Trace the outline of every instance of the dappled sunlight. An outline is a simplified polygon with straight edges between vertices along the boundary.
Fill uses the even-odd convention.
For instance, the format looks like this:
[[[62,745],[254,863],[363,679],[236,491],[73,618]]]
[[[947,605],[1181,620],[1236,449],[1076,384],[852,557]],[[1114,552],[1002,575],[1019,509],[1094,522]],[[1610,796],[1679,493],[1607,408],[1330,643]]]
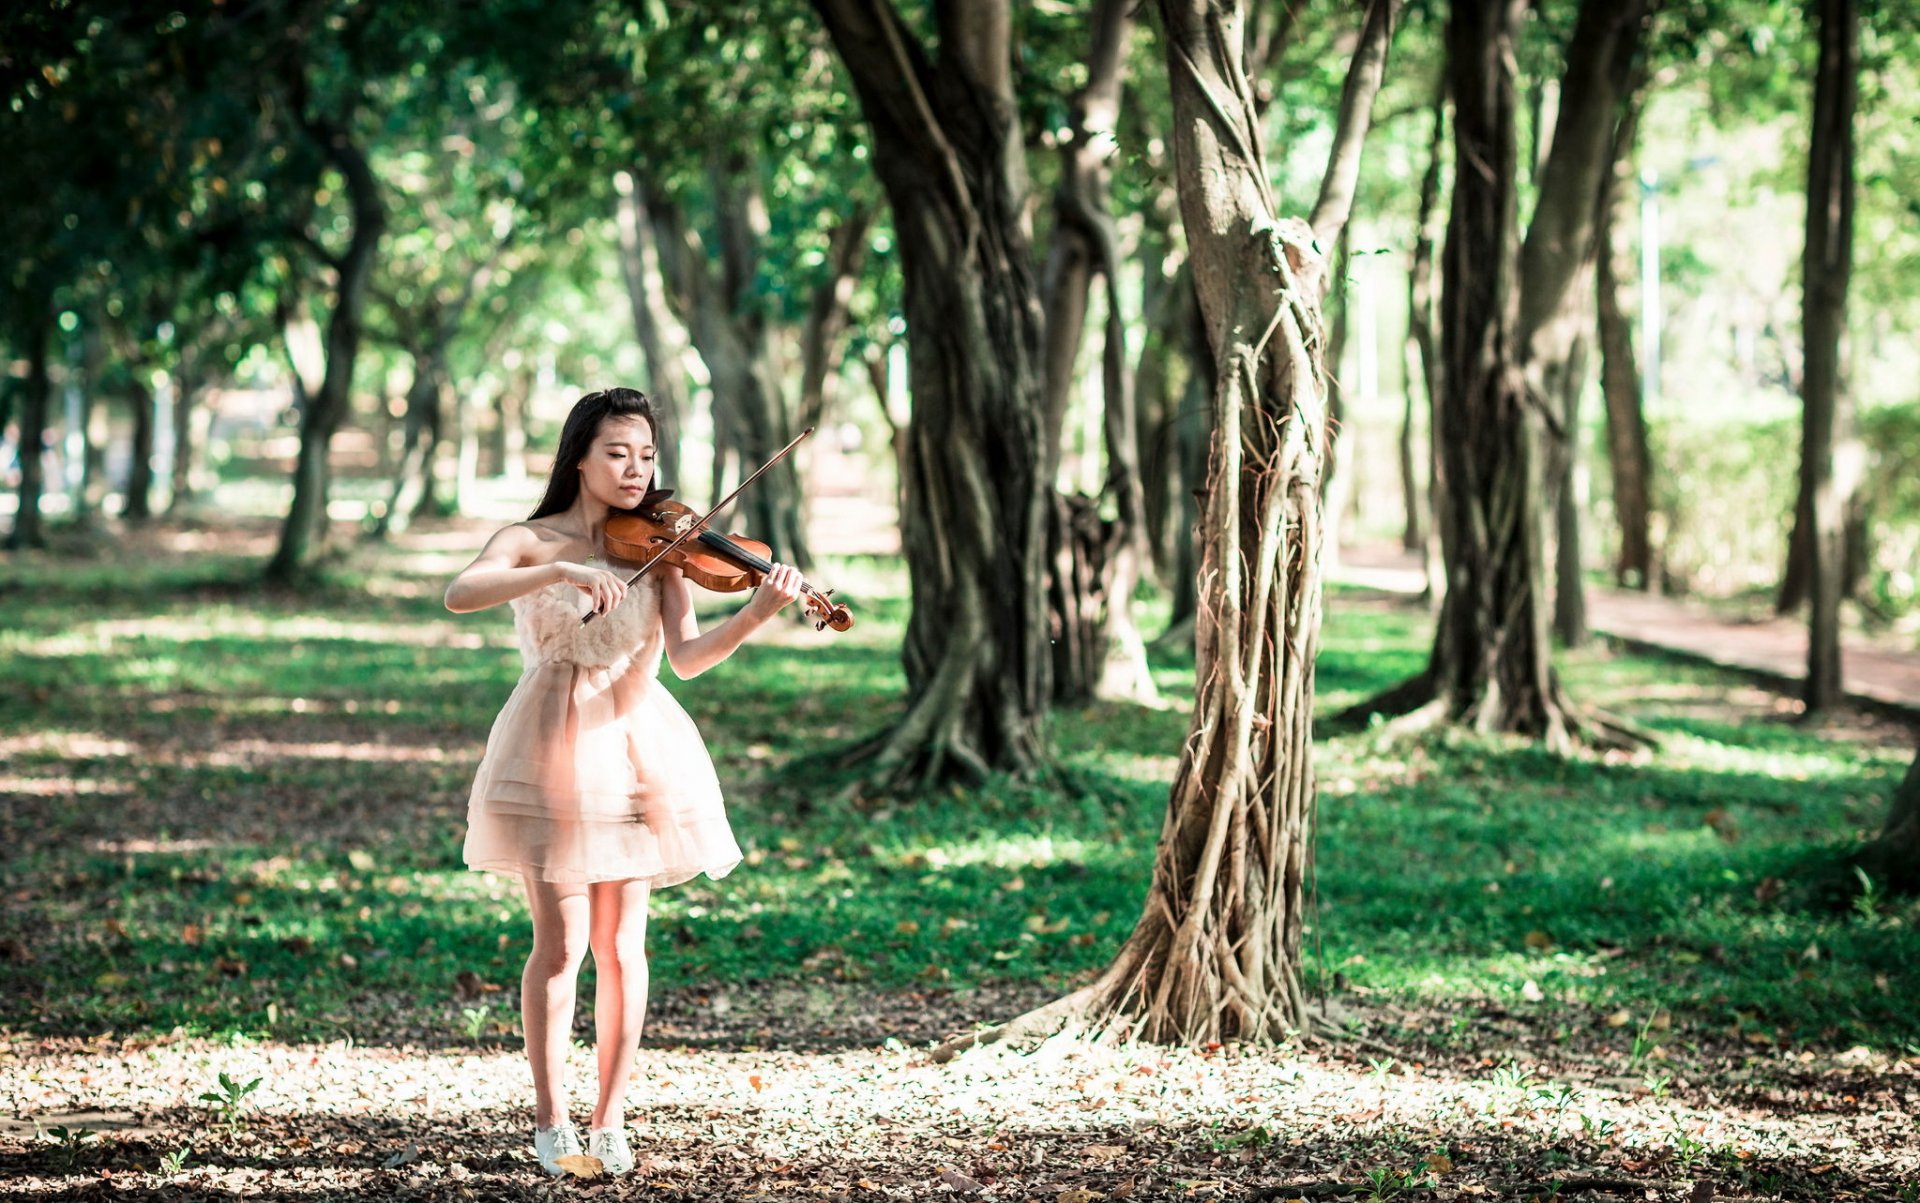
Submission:
[[[109,855],[174,855],[191,852],[202,852],[231,849],[236,847],[229,843],[206,838],[155,838],[138,837],[123,839],[97,839],[87,842],[92,851]]]
[[[921,848],[901,848],[887,854],[892,863],[904,868],[941,870],[945,868],[984,865],[1000,868],[1032,868],[1064,863],[1084,864],[1089,860],[1113,855],[1112,843],[1046,834],[1023,835],[968,841],[945,841],[937,845]]]
[[[32,756],[37,758],[84,759],[133,756],[141,751],[140,745],[93,731],[42,729],[0,736],[0,757]]]
[[[44,798],[114,796],[132,794],[136,788],[133,782],[120,778],[99,776],[77,777],[32,777],[15,774],[0,774],[0,796],[10,795]]]
[[[264,760],[303,760],[376,762],[381,763],[411,762],[441,763],[451,759],[466,762],[473,758],[465,747],[450,755],[446,748],[436,745],[424,745],[334,741],[310,743],[282,742],[259,739],[228,740],[212,751],[181,754],[165,762],[188,768],[249,766]]]
[[[208,746],[184,746],[175,740],[156,738],[135,743],[90,732],[40,732],[0,738],[0,756],[55,760],[138,759],[142,765],[165,765],[188,769],[256,766],[263,762],[281,760],[344,761],[378,763],[472,761],[474,752],[463,745],[451,750],[440,744],[393,743],[380,739],[361,741],[328,740],[324,741],[275,740],[253,737],[225,739]],[[341,712],[398,713],[398,703],[363,707],[351,700],[340,707]],[[306,699],[277,699],[289,713],[309,713],[317,708]],[[75,780],[76,792],[83,792],[86,782]]]
[[[1170,1048],[1060,1034],[1026,1050],[980,1046],[943,1065],[898,1040],[835,1051],[790,1050],[732,1038],[710,1047],[650,1041],[641,1049],[627,1115],[642,1159],[635,1177],[652,1189],[697,1187],[733,1194],[853,1192],[877,1164],[931,1197],[968,1178],[1002,1182],[1016,1197],[1089,1187],[1114,1198],[1145,1188],[1153,1198],[1357,1176],[1350,1159],[1480,1194],[1539,1182],[1522,1165],[1609,1167],[1607,1173],[1726,1178],[1785,1166],[1823,1175],[1834,1186],[1913,1173],[1915,1155],[1898,1143],[1873,1140],[1879,1108],[1843,1093],[1871,1083],[1912,1098],[1917,1067],[1856,1049],[1833,1057],[1757,1048],[1743,1058],[1743,1087],[1723,1089],[1680,1082],[1654,1062],[1548,1064],[1523,1058],[1448,1063],[1330,1048]],[[277,1198],[355,1190],[371,1194],[454,1185],[482,1191],[545,1181],[526,1153],[532,1101],[523,1056],[497,1036],[476,1049],[177,1039],[118,1041],[110,1038],[13,1046],[34,1072],[11,1081],[11,1109],[49,1126],[80,1115],[107,1133],[102,1142],[152,1159],[190,1140],[195,1150],[169,1188],[249,1192],[271,1184]],[[241,1133],[221,1137],[199,1095],[219,1083],[259,1081],[239,1112]],[[591,1097],[597,1074],[590,1048],[576,1043],[566,1068],[576,1100]],[[873,1002],[844,989],[817,1000],[823,1009],[860,1013]],[[1818,1124],[1774,1097],[1822,1099]]]
[[[1157,755],[1119,752],[1104,754],[1088,752],[1079,758],[1088,767],[1096,767],[1105,774],[1125,780],[1165,786],[1169,786],[1179,766],[1179,754]]]
[[[476,650],[488,647],[511,648],[516,644],[510,627],[496,632],[444,621],[405,623],[364,619],[338,620],[317,615],[271,614],[243,610],[205,609],[196,611],[85,623],[56,634],[35,638],[17,636],[7,642],[22,655],[45,657],[66,657],[114,652],[118,641],[144,639],[194,645],[224,638],[284,642],[307,639],[369,644]]]

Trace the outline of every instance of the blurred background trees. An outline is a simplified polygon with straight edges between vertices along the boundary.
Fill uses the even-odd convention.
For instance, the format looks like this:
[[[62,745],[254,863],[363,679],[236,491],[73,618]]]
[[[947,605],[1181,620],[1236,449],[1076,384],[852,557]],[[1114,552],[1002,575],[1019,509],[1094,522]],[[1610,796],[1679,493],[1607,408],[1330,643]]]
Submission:
[[[0,143],[6,150],[0,399],[7,539],[75,548],[103,525],[219,512],[276,522],[269,574],[293,580],[348,539],[385,536],[424,515],[512,516],[570,400],[613,379],[641,384],[666,404],[671,483],[694,502],[715,495],[807,424],[822,434],[739,508],[738,524],[806,564],[810,521],[865,506],[898,532],[915,595],[906,651],[912,717],[873,749],[906,780],[1031,767],[1048,707],[1104,694],[1149,699],[1134,601],[1169,598],[1174,641],[1193,637],[1194,538],[1215,380],[1177,207],[1162,29],[1126,4],[690,5],[604,0],[439,6],[312,0],[14,5],[0,21]],[[1581,590],[1598,582],[1807,613],[1823,633],[1864,625],[1912,642],[1920,626],[1920,350],[1903,334],[1920,319],[1915,16],[1884,0],[1740,0],[1627,8],[1548,0],[1509,13],[1514,74],[1481,222],[1461,227],[1460,155],[1477,156],[1443,3],[1410,3],[1381,92],[1328,310],[1333,440],[1327,543],[1392,541],[1430,556],[1436,605],[1458,590],[1435,659],[1503,679],[1490,710],[1480,684],[1453,686],[1455,712],[1558,740],[1548,625],[1577,640]],[[1247,12],[1244,54],[1282,211],[1310,210],[1336,123],[1359,6],[1317,0]],[[1492,302],[1508,357],[1482,363],[1518,399],[1497,418],[1456,413],[1470,291],[1504,280]],[[1528,487],[1472,495],[1495,438],[1531,458],[1500,478]],[[1493,553],[1526,553],[1524,571],[1468,569]]]

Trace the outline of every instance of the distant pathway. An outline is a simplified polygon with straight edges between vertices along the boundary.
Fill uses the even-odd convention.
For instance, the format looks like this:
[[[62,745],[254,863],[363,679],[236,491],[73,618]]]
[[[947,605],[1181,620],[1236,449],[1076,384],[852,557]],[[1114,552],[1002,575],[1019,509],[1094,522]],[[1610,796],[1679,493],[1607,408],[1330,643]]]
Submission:
[[[1627,643],[1670,652],[1735,670],[1763,675],[1796,686],[1805,678],[1808,637],[1805,622],[1786,618],[1747,623],[1727,621],[1677,599],[1623,590],[1590,587],[1587,597],[1589,627]],[[1845,638],[1842,653],[1843,685],[1851,698],[1920,717],[1920,653],[1899,650],[1853,638]],[[1388,543],[1343,548],[1335,580],[1384,591],[1417,594],[1424,585],[1418,558]]]

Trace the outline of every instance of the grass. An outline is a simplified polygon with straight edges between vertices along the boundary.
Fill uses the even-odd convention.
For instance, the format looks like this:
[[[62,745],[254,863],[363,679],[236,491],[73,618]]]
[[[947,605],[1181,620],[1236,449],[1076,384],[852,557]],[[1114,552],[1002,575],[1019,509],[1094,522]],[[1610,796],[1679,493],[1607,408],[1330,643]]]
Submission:
[[[12,1031],[429,1040],[450,1043],[513,1031],[512,991],[530,937],[516,883],[460,867],[466,788],[491,719],[519,672],[505,613],[452,617],[437,604],[443,573],[366,555],[301,592],[257,593],[251,561],[215,556],[129,565],[21,559],[0,589],[0,834],[6,850],[0,982]],[[1616,1019],[1621,1049],[1736,1030],[1753,1041],[1914,1047],[1920,1020],[1904,1002],[1920,991],[1920,907],[1896,899],[1854,908],[1835,888],[1837,859],[1875,826],[1912,746],[1888,729],[1807,730],[1747,682],[1717,672],[1593,648],[1562,657],[1572,690],[1660,733],[1661,749],[1636,761],[1550,757],[1525,744],[1450,733],[1386,747],[1367,732],[1325,739],[1308,969],[1314,984],[1413,1008],[1496,1007],[1563,1025]],[[1173,708],[1102,705],[1052,716],[1048,732],[1073,784],[1052,789],[1010,781],[901,799],[831,802],[839,778],[809,754],[848,744],[898,711],[902,682],[895,649],[906,611],[889,565],[841,566],[861,624],[847,636],[798,634],[752,645],[696,682],[667,681],[708,734],[748,862],[731,877],[664,890],[655,902],[654,981],[664,986],[820,978],[900,991],[1030,979],[1060,986],[1107,962],[1138,914],[1192,690],[1192,662],[1162,656],[1153,666]],[[1342,706],[1421,667],[1428,621],[1419,611],[1332,593],[1318,672],[1321,705]],[[498,990],[490,1020],[475,1031],[474,1004]]]

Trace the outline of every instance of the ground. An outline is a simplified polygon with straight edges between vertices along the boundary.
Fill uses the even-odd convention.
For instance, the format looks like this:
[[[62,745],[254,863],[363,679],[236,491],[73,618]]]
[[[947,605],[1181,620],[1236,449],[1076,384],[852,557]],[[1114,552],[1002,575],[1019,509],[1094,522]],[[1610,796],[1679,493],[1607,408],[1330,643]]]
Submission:
[[[1047,1203],[1206,1198],[1920,1200],[1919,904],[1834,887],[1835,858],[1873,828],[1912,752],[1912,728],[1864,711],[1798,724],[1791,701],[1748,680],[1598,647],[1564,659],[1574,690],[1662,736],[1651,754],[1551,759],[1520,743],[1449,735],[1400,746],[1350,732],[1322,740],[1318,887],[1306,970],[1329,1023],[1288,1046],[1167,1049],[1067,1033],[1030,1049],[989,1046],[940,1063],[934,1045],[1054,997],[1105,963],[1136,914],[1191,689],[1191,660],[1156,660],[1168,711],[1113,705],[1058,716],[1052,736],[1081,783],[840,802],[814,752],[853,740],[897,703],[900,603],[875,565],[833,565],[862,622],[848,638],[782,629],[687,693],[717,752],[749,861],[731,878],[664,891],[655,911],[655,997],[627,1117],[642,1164],[629,1179],[547,1179],[530,1157],[530,1091],[512,996],[525,946],[524,904],[508,889],[457,866],[462,793],[490,717],[516,672],[509,631],[437,610],[436,588],[475,540],[467,527],[426,525],[395,553],[358,550],[305,590],[261,594],[250,579],[270,527],[165,527],[137,564],[80,545],[17,560],[0,588],[0,856],[0,1175],[8,1195],[36,1199],[1036,1199]],[[1333,596],[1319,686],[1329,710],[1404,674],[1421,653],[1425,616],[1404,601],[1351,591]],[[580,1013],[573,1073],[576,1121],[593,1093],[590,1016]]]

